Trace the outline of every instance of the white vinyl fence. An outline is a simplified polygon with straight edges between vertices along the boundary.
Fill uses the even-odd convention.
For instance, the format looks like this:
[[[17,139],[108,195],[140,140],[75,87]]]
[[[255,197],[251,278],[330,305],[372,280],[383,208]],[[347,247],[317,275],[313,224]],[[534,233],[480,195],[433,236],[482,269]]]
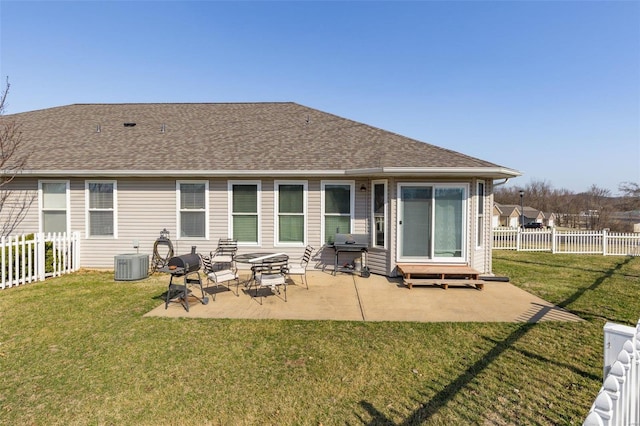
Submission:
[[[46,234],[40,233],[16,236],[1,237],[0,244],[0,289],[43,280],[48,277],[57,276],[74,271],[79,269],[79,247],[80,236],[77,231],[71,234],[61,233]]]
[[[505,228],[493,228],[493,249],[525,251],[549,251],[553,253],[591,254],[614,255],[623,255],[640,256],[640,233],[613,233],[606,230],[600,231],[558,231],[554,229],[545,229],[539,230],[535,229]]]
[[[603,384],[582,426],[640,426],[640,320],[636,327],[634,335],[623,343],[622,347],[604,379]]]

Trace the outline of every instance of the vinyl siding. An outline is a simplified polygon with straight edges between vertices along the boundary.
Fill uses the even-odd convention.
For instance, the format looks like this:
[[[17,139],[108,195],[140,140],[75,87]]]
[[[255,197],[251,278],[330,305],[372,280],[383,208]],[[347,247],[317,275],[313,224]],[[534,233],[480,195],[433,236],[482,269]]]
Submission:
[[[209,214],[208,218],[209,238],[177,238],[176,178],[130,178],[110,179],[117,182],[116,202],[118,223],[117,238],[107,237],[88,237],[86,232],[85,179],[70,179],[70,214],[71,231],[78,231],[82,234],[81,267],[112,269],[115,255],[136,252],[134,241],[139,243],[138,252],[152,255],[154,243],[163,229],[168,230],[177,255],[189,252],[193,244],[200,253],[208,253],[216,248],[218,239],[229,237],[229,213],[228,180],[224,178],[209,178]],[[335,251],[320,240],[322,219],[321,191],[321,178],[307,179],[307,223],[306,243],[315,248],[310,267],[333,269]],[[396,271],[397,237],[396,229],[398,204],[396,200],[397,182],[419,182],[421,179],[398,179],[390,177],[388,181],[388,249],[371,248],[367,256],[367,265],[373,273],[394,276]],[[262,251],[286,252],[295,261],[303,255],[304,247],[284,247],[275,245],[275,231],[274,178],[262,178],[261,183],[261,247],[240,247],[239,252]],[[491,268],[490,242],[481,250],[475,250],[475,182],[458,181],[462,183],[470,183],[470,197],[467,203],[467,253],[470,265],[486,274]],[[371,234],[370,212],[371,182],[367,179],[354,179],[355,203],[353,233]],[[24,194],[37,194],[38,178],[23,178],[15,180],[4,188],[12,191],[11,199]],[[37,232],[39,228],[38,202],[35,198],[25,217],[13,234]],[[485,237],[488,242],[491,234],[489,217],[486,213],[491,211],[491,181],[487,181],[485,203]],[[345,254],[339,260],[350,261],[349,255]],[[359,191],[362,185],[366,186],[367,191]],[[360,257],[355,252],[352,257]],[[304,178],[291,178],[299,181]]]

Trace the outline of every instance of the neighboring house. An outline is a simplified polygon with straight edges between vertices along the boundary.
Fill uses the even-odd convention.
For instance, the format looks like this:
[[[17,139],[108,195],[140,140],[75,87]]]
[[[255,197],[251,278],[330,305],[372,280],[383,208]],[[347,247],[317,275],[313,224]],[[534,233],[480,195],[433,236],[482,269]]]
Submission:
[[[531,207],[524,206],[523,211],[524,220],[524,224],[535,222],[538,223],[544,223],[544,213],[541,211]]]
[[[321,251],[315,258],[316,266],[333,265],[333,250],[326,246],[337,232],[371,235],[367,264],[374,273],[395,276],[397,263],[466,264],[486,274],[491,271],[491,219],[484,216],[493,206],[493,181],[518,176],[520,172],[294,103],[233,103],[229,104],[78,104],[4,116],[1,120],[15,120],[21,127],[23,146],[31,154],[22,173],[7,187],[13,197],[30,192],[38,197],[15,232],[36,232],[81,231],[81,267],[113,268],[114,255],[134,252],[136,242],[141,253],[150,253],[161,230],[168,229],[178,254],[189,252],[192,245],[204,253],[214,249],[220,237],[233,237],[239,241],[240,251],[276,251],[299,257],[308,243]]]
[[[494,203],[493,214],[493,227],[499,227],[497,226],[508,227],[516,227],[520,226],[520,207],[515,205],[509,205]]]
[[[542,223],[543,223],[545,227],[551,228],[555,226],[555,220],[556,216],[555,213],[543,212],[542,211],[543,216],[543,220]]]

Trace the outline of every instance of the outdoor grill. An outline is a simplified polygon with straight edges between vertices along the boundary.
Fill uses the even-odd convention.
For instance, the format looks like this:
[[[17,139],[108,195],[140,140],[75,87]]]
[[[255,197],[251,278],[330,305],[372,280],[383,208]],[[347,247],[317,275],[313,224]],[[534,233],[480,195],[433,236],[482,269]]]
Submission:
[[[172,275],[185,275],[190,273],[200,271],[200,258],[196,251],[196,246],[192,246],[191,252],[190,253],[177,256],[170,258],[167,264],[168,270]]]
[[[334,268],[334,275],[337,271],[348,272],[358,272],[349,263],[340,267],[339,258],[340,253],[349,252],[358,252],[362,253],[362,258],[361,275],[364,276],[368,276],[368,269],[365,264],[366,260],[366,252],[368,252],[368,244],[370,236],[367,234],[335,234],[333,245],[335,251]]]
[[[196,252],[196,246],[193,245],[190,253],[170,258],[166,268],[160,269],[164,272],[169,272],[171,277],[166,296],[165,310],[171,301],[176,301],[181,303],[188,312],[189,310],[189,303],[188,299],[189,295],[193,296],[206,306],[209,298],[205,296],[200,273],[201,264],[199,255]],[[188,287],[193,286],[199,287],[201,297],[196,296]],[[179,284],[172,281],[177,277],[183,277],[183,283]]]

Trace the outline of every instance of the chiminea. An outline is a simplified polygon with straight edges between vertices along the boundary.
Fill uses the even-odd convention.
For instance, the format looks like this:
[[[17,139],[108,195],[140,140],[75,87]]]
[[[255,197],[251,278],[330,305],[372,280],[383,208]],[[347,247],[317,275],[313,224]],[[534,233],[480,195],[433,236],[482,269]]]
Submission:
[[[178,275],[182,275],[200,270],[200,258],[196,252],[196,246],[191,246],[191,253],[173,257],[169,259],[168,264],[168,268],[170,273]]]

